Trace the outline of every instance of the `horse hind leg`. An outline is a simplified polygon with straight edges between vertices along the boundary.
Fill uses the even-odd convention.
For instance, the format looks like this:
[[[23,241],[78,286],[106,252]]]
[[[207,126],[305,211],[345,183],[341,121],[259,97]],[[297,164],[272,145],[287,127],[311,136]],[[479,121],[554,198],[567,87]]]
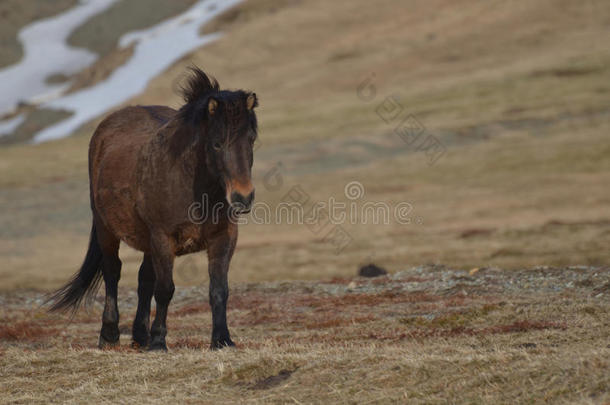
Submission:
[[[102,326],[99,338],[99,347],[102,348],[118,345],[120,334],[119,327],[118,294],[118,283],[120,279],[121,267],[121,262],[118,255],[120,240],[113,235],[98,221],[97,226],[99,244],[102,251],[102,270],[105,287],[105,304],[102,319]]]
[[[156,277],[154,291],[154,296],[156,304],[156,314],[150,332],[151,337],[148,350],[160,350],[167,351],[166,340],[167,329],[166,322],[168,307],[174,293],[173,270],[174,255],[171,251],[169,241],[163,234],[152,235],[151,242],[151,252],[152,266]]]
[[[154,293],[155,283],[155,275],[150,255],[145,254],[144,258],[139,270],[138,277],[138,305],[136,315],[133,323],[132,334],[133,346],[137,348],[140,347],[147,347],[150,341],[150,317],[151,301]]]

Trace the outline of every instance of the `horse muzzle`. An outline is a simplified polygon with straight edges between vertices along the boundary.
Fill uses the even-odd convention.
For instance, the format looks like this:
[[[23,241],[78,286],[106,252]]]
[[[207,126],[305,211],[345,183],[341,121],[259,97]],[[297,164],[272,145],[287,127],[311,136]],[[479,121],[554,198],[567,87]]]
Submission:
[[[249,194],[245,196],[238,192],[233,191],[230,196],[230,202],[231,208],[240,214],[245,214],[250,212],[254,199],[255,194],[253,189]]]

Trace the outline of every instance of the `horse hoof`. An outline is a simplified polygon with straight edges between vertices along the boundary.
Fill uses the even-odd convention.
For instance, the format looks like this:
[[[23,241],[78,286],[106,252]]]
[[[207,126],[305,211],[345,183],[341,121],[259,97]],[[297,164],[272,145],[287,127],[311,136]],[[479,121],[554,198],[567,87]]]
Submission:
[[[119,346],[119,340],[113,341],[115,342],[109,341],[108,341],[101,336],[100,337],[98,343],[98,348],[101,349],[107,349],[117,347]]]
[[[134,341],[131,342],[131,348],[134,349],[138,350],[142,350],[146,349],[147,345],[148,344],[142,344],[134,340]]]
[[[235,343],[229,338],[224,338],[226,339],[221,339],[213,341],[212,340],[211,346],[211,350],[217,350],[229,347],[234,347]]]
[[[131,346],[136,349],[149,347],[148,346],[150,341],[150,337],[148,336],[132,336],[132,341]]]
[[[152,342],[148,348],[148,351],[162,351],[167,352],[168,350],[166,345],[165,342]]]

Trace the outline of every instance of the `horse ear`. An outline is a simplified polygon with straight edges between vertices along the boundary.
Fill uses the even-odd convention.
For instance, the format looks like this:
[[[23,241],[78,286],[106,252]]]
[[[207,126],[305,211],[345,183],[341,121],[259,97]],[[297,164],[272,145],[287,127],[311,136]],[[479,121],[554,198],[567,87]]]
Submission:
[[[248,110],[252,110],[254,107],[258,106],[258,102],[257,98],[256,93],[250,93],[247,98],[247,106]]]
[[[215,112],[218,106],[218,101],[213,98],[209,98],[208,105],[208,110],[210,115],[214,115]]]

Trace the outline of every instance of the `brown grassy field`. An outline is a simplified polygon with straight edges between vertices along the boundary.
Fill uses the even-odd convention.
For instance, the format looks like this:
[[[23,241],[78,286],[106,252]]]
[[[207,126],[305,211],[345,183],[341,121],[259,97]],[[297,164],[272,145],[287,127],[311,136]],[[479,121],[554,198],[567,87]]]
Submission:
[[[133,291],[121,291],[123,318],[122,347],[106,351],[95,350],[102,300],[97,301],[91,313],[80,313],[69,325],[63,317],[46,315],[35,308],[40,297],[30,292],[1,294],[0,333],[0,385],[5,403],[87,402],[208,403],[458,403],[487,404],[544,403],[607,403],[610,399],[608,325],[610,268],[541,268],[510,272],[499,269],[482,269],[471,273],[438,266],[416,268],[376,279],[336,279],[319,282],[280,282],[236,285],[233,290],[228,316],[238,347],[217,352],[208,351],[211,317],[208,307],[200,305],[207,295],[204,287],[179,288],[169,317],[168,354],[142,353],[129,347],[130,318],[134,316],[136,297]]]
[[[4,329],[0,330],[1,388],[15,402],[81,401],[86,397],[101,401],[130,401],[151,393],[156,401],[225,402],[592,403],[608,403],[608,287],[610,247],[610,6],[600,0],[575,3],[565,0],[514,1],[332,1],[249,0],[201,30],[224,30],[223,38],[174,64],[129,104],[181,104],[176,91],[188,65],[194,63],[216,76],[224,87],[253,89],[259,96],[260,145],[256,151],[254,177],[258,201],[276,207],[296,185],[315,201],[346,201],[345,185],[356,180],[365,191],[357,203],[411,204],[410,224],[343,224],[352,241],[338,254],[326,232],[314,233],[305,225],[273,224],[243,226],[229,277],[233,287],[229,316],[240,348],[220,353],[207,352],[210,318],[205,294],[207,279],[203,254],[177,260],[175,277],[179,292],[170,314],[169,355],[145,354],[129,350],[127,334],[119,351],[98,352],[94,349],[101,308],[79,313],[73,322],[35,310],[40,294],[62,285],[78,267],[85,253],[90,224],[86,153],[89,138],[99,119],[63,140],[36,145],[13,144],[0,147],[0,296]],[[393,133],[403,118],[411,116],[423,127],[423,136],[435,136],[446,151],[433,165],[428,156]],[[134,290],[141,253],[124,248],[120,300],[125,334],[134,311]],[[125,59],[110,50],[107,57],[76,78],[77,87],[104,76]],[[351,280],[359,266],[369,261],[387,268],[392,275],[374,282]],[[111,24],[106,14],[97,23]],[[71,38],[77,44],[91,38]]]
[[[243,227],[231,277],[236,281],[314,278],[353,275],[357,265],[371,259],[393,270],[436,261],[466,268],[491,264],[509,268],[535,265],[608,264],[608,184],[610,172],[610,86],[610,54],[608,50],[610,9],[599,2],[590,2],[588,7],[571,8],[572,3],[541,1],[509,6],[468,2],[456,9],[451,2],[413,2],[412,8],[390,2],[384,8],[365,1],[360,4],[251,1],[232,18],[220,18],[216,24],[229,30],[223,39],[194,53],[151,82],[147,91],[130,103],[180,105],[175,92],[187,64],[196,63],[217,76],[226,86],[252,88],[260,95],[261,146],[257,151],[254,173],[258,200],[275,206],[294,185],[300,185],[315,200],[344,199],[344,186],[351,181],[361,182],[367,194],[359,202],[412,203],[413,225],[345,225],[354,241],[341,255],[305,226],[273,225]],[[95,121],[70,138],[40,145],[16,145],[0,148],[1,246],[3,287],[55,288],[77,268],[87,242],[89,223],[86,149]],[[431,167],[424,152],[418,152],[392,133],[401,117],[413,114],[429,134],[438,138],[447,148],[445,155]],[[401,116],[388,124],[376,112],[387,97],[394,95],[403,107]],[[123,283],[133,286],[140,255],[126,249]],[[284,187],[273,191],[264,186],[265,174],[281,161]],[[377,98],[367,102],[357,95],[358,84],[374,73]],[[320,14],[336,14],[346,6],[350,17],[331,23]],[[511,26],[523,27],[516,33],[506,31]],[[239,48],[241,58],[229,57]]]

